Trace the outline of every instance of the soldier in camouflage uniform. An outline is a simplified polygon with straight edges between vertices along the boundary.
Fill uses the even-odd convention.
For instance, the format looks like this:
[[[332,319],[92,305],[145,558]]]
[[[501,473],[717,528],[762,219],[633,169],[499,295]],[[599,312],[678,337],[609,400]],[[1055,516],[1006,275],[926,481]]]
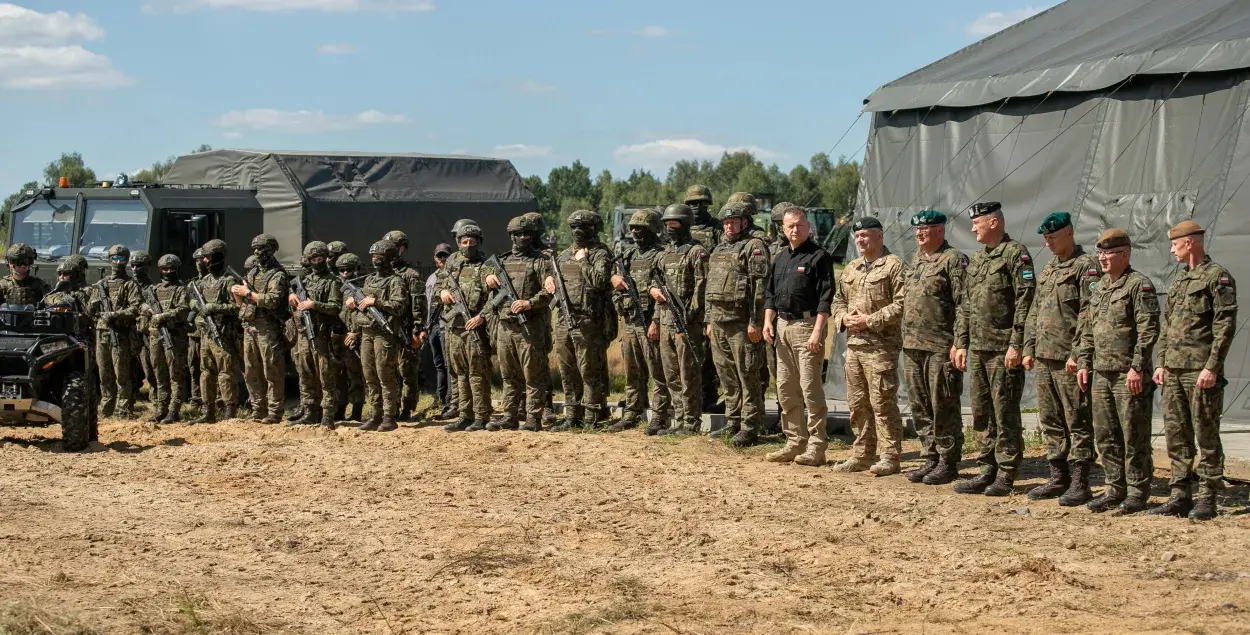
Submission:
[[[965,298],[965,272],[970,259],[946,241],[946,216],[935,210],[923,210],[911,218],[918,246],[905,277],[902,325],[903,329],[903,362],[912,414],[921,443],[921,456],[926,462],[920,469],[907,473],[910,482],[937,485],[950,483],[956,478],[964,440],[961,407],[963,372],[953,366],[954,336],[958,308]]]
[[[960,370],[969,372],[974,427],[980,446],[978,457],[980,476],[955,486],[958,493],[1005,497],[1010,494],[1022,458],[1023,440],[1020,404],[1025,377],[1021,356],[1025,329],[1035,289],[1033,264],[1028,248],[1008,236],[1000,204],[996,202],[976,203],[968,210],[977,241],[985,246],[973,255],[966,271],[966,296],[957,313],[955,365]]]
[[[232,419],[237,415],[238,393],[236,373],[240,363],[241,339],[241,327],[238,316],[238,308],[229,292],[233,279],[225,273],[227,250],[226,242],[213,238],[202,247],[202,262],[207,271],[194,283],[205,303],[199,306],[195,293],[189,291],[197,317],[197,329],[203,333],[200,352],[202,416],[193,423],[213,423],[217,421],[217,400],[220,391],[223,419]],[[211,319],[220,337],[220,342],[214,341],[206,324]]]
[[[88,311],[95,321],[97,335],[96,354],[101,390],[100,415],[109,418],[115,413],[122,418],[133,418],[134,378],[131,361],[136,352],[134,330],[140,302],[137,285],[130,275],[127,267],[130,257],[130,250],[123,245],[113,245],[108,251],[111,268],[109,277],[93,287],[88,302]],[[107,293],[112,311],[104,311],[101,293]],[[116,334],[116,345],[109,333],[110,327]]]
[[[74,253],[58,264],[57,271],[57,284],[44,298],[44,302],[47,306],[67,309],[79,312],[80,327],[89,337],[90,319],[85,314],[85,309],[90,292],[86,287],[86,274],[88,266],[85,257]],[[9,272],[12,273],[12,265]]]
[[[480,251],[482,236],[481,228],[471,221],[460,223],[455,233],[459,250],[450,257],[442,271],[435,291],[445,306],[447,350],[456,387],[459,420],[445,425],[443,429],[448,432],[485,430],[489,424],[492,406],[490,399],[490,343],[485,329],[486,319],[485,313],[489,290],[485,285],[484,259]],[[468,306],[462,306],[455,301],[450,280],[454,277],[463,293]]]
[[[674,411],[673,424],[659,434],[685,434],[698,432],[702,422],[702,392],[701,355],[704,348],[703,318],[708,261],[709,255],[705,246],[691,236],[690,228],[694,213],[686,204],[674,204],[667,207],[661,219],[665,224],[669,242],[655,261],[649,295],[663,309],[660,313],[660,347],[662,363]],[[684,308],[685,332],[681,332],[678,320],[679,305]],[[666,284],[672,293],[678,296],[672,303],[661,288],[660,283]]]
[[[47,283],[41,279],[31,275],[31,269],[37,256],[37,251],[25,243],[14,243],[6,252],[5,257],[10,274],[0,279],[0,303],[15,305],[36,305],[50,293]]]
[[[188,403],[202,407],[203,403],[200,394],[200,333],[197,323],[197,316],[195,310],[189,310],[187,322],[188,336],[187,359],[186,364],[187,368],[189,395]],[[196,249],[193,255],[193,261],[197,274],[187,285],[196,284],[207,272],[207,268],[203,261],[203,247]]]
[[[364,378],[358,344],[360,331],[354,320],[355,311],[344,306],[340,312],[338,329],[332,338],[334,357],[340,361],[341,376],[336,383],[336,403],[335,420],[363,421],[363,406],[366,399]],[[359,259],[354,253],[344,253],[335,259],[335,266],[340,281],[351,280],[357,277],[359,268]],[[350,402],[351,412],[347,414],[347,406]]]
[[[643,323],[638,324],[633,300],[629,294],[625,279],[615,272],[610,281],[617,292],[614,296],[617,313],[623,318],[625,330],[621,338],[621,352],[625,367],[626,379],[624,411],[621,420],[608,428],[609,433],[634,428],[643,420],[649,404],[653,418],[643,432],[650,437],[668,427],[671,417],[671,404],[669,392],[660,357],[659,341],[660,335],[659,318],[654,301],[648,293],[651,286],[651,274],[662,248],[661,239],[663,228],[658,211],[641,210],[634,213],[628,222],[634,245],[627,246],[619,258],[627,265],[641,304]],[[651,382],[648,405],[648,378]]]
[[[371,245],[369,252],[374,272],[366,278],[361,288],[365,298],[359,305],[350,296],[344,304],[357,311],[354,318],[360,334],[360,358],[367,388],[367,397],[371,410],[369,417],[359,428],[368,431],[391,431],[397,428],[396,420],[401,404],[399,380],[401,352],[406,343],[398,340],[397,334],[407,334],[406,325],[411,313],[407,283],[393,270],[393,263],[399,252],[393,241],[382,240]],[[376,306],[386,319],[388,327],[384,328],[373,321],[365,310]]]
[[[1039,422],[1048,447],[1049,479],[1046,483],[1029,491],[1028,498],[1038,500],[1059,497],[1060,506],[1076,506],[1086,503],[1092,496],[1089,489],[1089,477],[1093,462],[1093,431],[1088,392],[1079,390],[1076,379],[1081,317],[1088,305],[1093,284],[1102,273],[1095,259],[1075,243],[1071,215],[1065,211],[1047,215],[1037,230],[1054,256],[1038,275],[1036,291],[1026,330],[1022,362],[1027,371],[1037,370],[1036,383]]]
[[[692,209],[693,217],[690,229],[691,237],[702,244],[709,253],[716,248],[722,238],[722,228],[709,211],[713,201],[710,189],[702,185],[691,185],[686,190],[683,202]],[[703,337],[700,346],[701,372],[702,410],[711,412],[716,409],[720,385],[718,380],[716,367],[711,354],[710,341]]]
[[[186,319],[189,310],[189,303],[186,289],[178,275],[181,263],[176,255],[166,254],[159,259],[158,265],[161,281],[151,286],[151,294],[155,297],[156,307],[145,301],[140,306],[140,315],[146,319],[148,331],[140,335],[147,338],[154,381],[152,387],[156,411],[148,421],[166,424],[181,421],[180,412],[186,397],[185,391],[187,346]],[[168,332],[169,342],[161,342],[161,326]]]
[[[1219,434],[1223,408],[1224,364],[1235,333],[1237,301],[1235,280],[1226,269],[1212,261],[1205,251],[1204,230],[1195,221],[1183,221],[1170,230],[1171,252],[1185,269],[1174,278],[1167,295],[1166,319],[1159,342],[1159,367],[1154,374],[1154,382],[1163,386],[1164,427],[1171,468],[1171,497],[1164,505],[1151,510],[1151,514],[1185,516],[1199,520],[1210,520],[1218,514],[1215,495],[1223,486],[1224,454]],[[1193,497],[1194,459],[1198,455],[1197,473],[1198,493]]]
[[[599,239],[601,220],[595,212],[577,209],[566,219],[573,236],[573,244],[557,256],[559,271],[551,274],[561,276],[568,294],[567,301],[571,314],[566,315],[560,303],[556,303],[556,328],[555,343],[565,400],[563,421],[550,429],[554,432],[566,431],[579,426],[593,428],[601,419],[607,396],[605,377],[607,345],[614,335],[616,316],[610,308],[611,252]],[[546,291],[559,298],[555,277],[548,276],[545,281]]]
[[[541,419],[550,389],[547,354],[551,330],[547,308],[553,296],[543,288],[545,279],[552,275],[551,263],[533,246],[539,228],[523,215],[510,220],[507,227],[512,243],[512,250],[498,258],[504,271],[490,271],[485,278],[486,285],[497,292],[488,309],[495,313],[497,322],[495,348],[503,381],[503,420],[488,424],[487,430],[520,429],[531,431],[541,431]],[[499,275],[506,275],[519,297],[509,299],[502,293]],[[523,427],[519,422],[524,400],[525,420]],[[518,319],[520,315],[526,315],[527,323],[523,326]]]
[[[132,348],[138,353],[139,365],[138,371],[142,374],[142,379],[136,376],[135,390],[138,398],[142,380],[148,384],[148,402],[156,402],[157,386],[154,369],[152,365],[152,354],[147,337],[149,324],[148,317],[141,312],[136,321]],[[144,300],[144,290],[150,287],[153,283],[150,273],[152,262],[151,254],[144,250],[137,250],[131,253],[130,264],[131,275],[138,287],[140,305]]]
[[[301,402],[304,407],[303,416],[297,420],[288,420],[292,424],[318,424],[329,429],[335,429],[336,397],[335,385],[341,369],[339,359],[333,354],[332,345],[333,330],[340,322],[339,314],[344,308],[339,278],[328,268],[329,249],[322,241],[312,241],[305,247],[303,255],[308,263],[307,273],[300,279],[306,294],[306,299],[301,301],[294,292],[286,297],[299,327],[293,358],[301,378],[300,383]],[[313,326],[313,342],[308,340],[301,315],[306,312],[310,315]]]
[[[835,466],[835,470],[841,472],[858,472],[866,469],[878,477],[899,473],[902,436],[902,421],[897,402],[899,352],[902,346],[901,322],[903,309],[904,262],[883,245],[883,226],[874,216],[856,219],[851,228],[860,256],[847,264],[836,283],[830,323],[833,329],[846,331],[847,345],[845,368],[848,406],[855,438],[851,457]]]
[[[1159,335],[1160,315],[1156,292],[1150,280],[1130,267],[1131,251],[1130,239],[1124,229],[1112,228],[1103,232],[1097,241],[1098,260],[1104,274],[1097,282],[1083,320],[1077,378],[1082,390],[1092,390],[1093,422],[1098,452],[1101,457],[1106,487],[1102,495],[1089,502],[1087,508],[1097,513],[1118,507],[1125,515],[1145,510],[1150,495],[1153,461],[1150,439],[1154,385],[1152,378],[1152,352]]]
[[[411,304],[411,317],[404,321],[404,333],[420,344],[424,344],[427,334],[424,328],[428,310],[426,302],[424,279],[418,268],[403,258],[409,247],[409,239],[403,231],[394,230],[387,233],[383,238],[392,242],[397,246],[398,254],[393,265],[395,271],[408,285]],[[403,383],[402,405],[399,420],[408,421],[420,398],[419,370],[420,364],[419,348],[404,346],[401,350],[401,376]]]
[[[329,253],[328,266],[331,272],[337,271],[337,261],[339,257],[348,252],[348,246],[342,241],[333,241],[327,244],[327,248]]]
[[[261,234],[252,239],[251,245],[257,266],[245,273],[247,284],[235,284],[230,290],[240,307],[240,318],[244,325],[244,356],[245,378],[253,418],[267,424],[275,424],[282,421],[285,390],[285,366],[283,325],[287,317],[287,298],[289,293],[287,275],[275,256],[279,247],[277,239],[269,234]]]
[[[764,386],[760,379],[764,354],[762,336],[765,277],[769,274],[770,256],[765,241],[750,234],[752,215],[749,206],[742,202],[731,202],[723,206],[719,215],[724,231],[722,238],[709,257],[705,293],[707,308],[705,313],[706,331],[717,372],[725,392],[725,427],[710,434],[715,437],[732,436],[732,443],[739,448],[753,444],[758,440],[763,413]]]

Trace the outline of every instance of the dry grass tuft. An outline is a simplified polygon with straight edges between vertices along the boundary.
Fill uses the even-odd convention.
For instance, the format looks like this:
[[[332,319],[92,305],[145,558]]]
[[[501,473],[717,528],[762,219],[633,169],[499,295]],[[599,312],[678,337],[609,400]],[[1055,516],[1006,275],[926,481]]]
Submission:
[[[426,580],[433,580],[443,574],[460,574],[483,575],[501,569],[510,568],[527,564],[533,561],[534,557],[530,554],[505,549],[492,545],[481,545],[453,557],[446,563],[430,575]]]
[[[1024,556],[1013,559],[1001,569],[1001,577],[1013,577],[1023,574],[1032,574],[1045,581],[1065,584],[1079,588],[1089,590],[1096,589],[1097,587],[1077,577],[1068,574],[1059,569],[1052,561],[1044,557],[1028,556]]]
[[[81,624],[77,619],[64,615],[54,614],[30,603],[15,603],[0,606],[0,635],[98,635],[98,631]]]
[[[169,605],[154,610],[151,615],[140,614],[140,632],[150,635],[256,635],[274,630],[274,626],[259,623],[239,610],[201,594],[194,594],[184,590],[174,597]],[[132,603],[134,609],[141,608]]]

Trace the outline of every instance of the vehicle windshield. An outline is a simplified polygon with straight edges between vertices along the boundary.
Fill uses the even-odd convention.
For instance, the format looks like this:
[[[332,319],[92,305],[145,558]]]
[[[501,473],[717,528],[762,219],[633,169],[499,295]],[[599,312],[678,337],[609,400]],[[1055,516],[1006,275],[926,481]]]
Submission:
[[[131,252],[146,249],[148,212],[141,200],[87,200],[86,205],[82,241],[79,253],[90,258],[107,259],[107,251],[111,246],[119,244],[127,246]]]
[[[33,247],[41,259],[52,260],[70,254],[73,230],[76,213],[74,201],[61,201],[54,199],[39,198],[29,206],[13,214],[13,225],[11,243],[24,242]]]

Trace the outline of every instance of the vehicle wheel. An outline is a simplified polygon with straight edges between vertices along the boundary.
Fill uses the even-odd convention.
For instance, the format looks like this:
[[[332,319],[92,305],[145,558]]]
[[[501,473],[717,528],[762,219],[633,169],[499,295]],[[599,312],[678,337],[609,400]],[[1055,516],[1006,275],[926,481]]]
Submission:
[[[89,445],[92,434],[92,424],[88,406],[90,402],[86,381],[82,372],[72,372],[67,376],[61,402],[62,414],[62,444],[65,451],[75,452],[83,450]]]

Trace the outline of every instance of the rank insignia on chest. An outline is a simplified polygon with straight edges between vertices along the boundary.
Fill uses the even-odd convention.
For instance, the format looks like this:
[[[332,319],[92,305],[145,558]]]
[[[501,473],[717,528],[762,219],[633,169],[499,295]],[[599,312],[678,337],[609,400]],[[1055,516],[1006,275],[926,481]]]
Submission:
[[[798,266],[797,268],[797,272],[800,273],[805,273],[806,271],[806,267],[804,266]]]

